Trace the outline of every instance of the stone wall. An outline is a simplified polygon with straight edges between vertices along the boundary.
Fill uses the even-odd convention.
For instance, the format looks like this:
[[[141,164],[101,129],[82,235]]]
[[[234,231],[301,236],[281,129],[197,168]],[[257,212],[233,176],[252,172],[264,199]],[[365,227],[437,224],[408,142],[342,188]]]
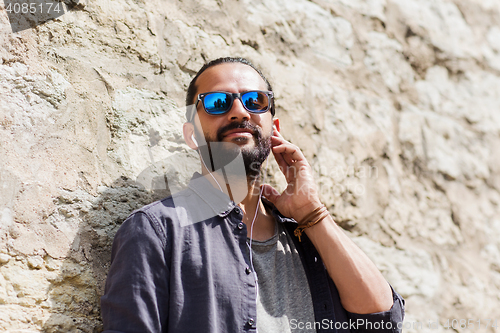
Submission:
[[[314,168],[321,195],[336,220],[372,259],[407,301],[406,332],[448,332],[446,328],[427,329],[428,320],[445,324],[447,319],[474,319],[476,329],[457,332],[477,332],[478,319],[482,331],[495,332],[485,328],[486,319],[500,319],[500,74],[500,3],[496,0],[216,0],[144,1],[84,0],[65,15],[29,30],[12,33],[4,8],[0,12],[0,330],[11,332],[100,332],[99,299],[109,263],[109,249],[116,229],[131,211],[164,195],[161,179],[166,179],[171,190],[183,185],[197,167],[196,155],[182,142],[183,95],[192,76],[206,60],[225,55],[247,56],[268,74],[276,92],[277,113],[285,137],[302,148]],[[274,163],[269,165],[269,180],[283,189],[283,182]]]

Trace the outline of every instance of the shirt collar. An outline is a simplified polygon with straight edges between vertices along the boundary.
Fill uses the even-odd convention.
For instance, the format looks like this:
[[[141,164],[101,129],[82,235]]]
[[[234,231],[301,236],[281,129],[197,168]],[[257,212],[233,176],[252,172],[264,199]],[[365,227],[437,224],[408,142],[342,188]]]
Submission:
[[[229,198],[230,197],[213,186],[204,176],[197,172],[196,172],[189,183],[188,187],[210,207],[214,214],[223,217],[227,216],[237,205],[236,203]],[[287,222],[292,223],[298,223],[293,219],[282,215],[274,205],[270,201],[263,197],[262,196],[262,201],[265,207],[269,209],[275,218],[277,222],[283,223]]]
[[[214,214],[223,217],[227,216],[235,207],[236,205],[229,197],[229,196],[214,187],[204,176],[197,172],[196,172],[189,183],[188,187],[195,193],[210,207]]]

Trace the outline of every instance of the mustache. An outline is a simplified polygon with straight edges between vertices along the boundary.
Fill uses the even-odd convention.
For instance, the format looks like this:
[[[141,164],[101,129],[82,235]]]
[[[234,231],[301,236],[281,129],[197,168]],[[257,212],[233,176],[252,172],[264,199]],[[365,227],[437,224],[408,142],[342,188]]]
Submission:
[[[259,127],[256,126],[252,124],[248,121],[245,120],[240,123],[234,122],[233,122],[221,128],[217,131],[217,141],[222,141],[224,133],[230,130],[237,129],[247,129],[251,130],[255,139],[259,139],[262,137],[262,133]]]

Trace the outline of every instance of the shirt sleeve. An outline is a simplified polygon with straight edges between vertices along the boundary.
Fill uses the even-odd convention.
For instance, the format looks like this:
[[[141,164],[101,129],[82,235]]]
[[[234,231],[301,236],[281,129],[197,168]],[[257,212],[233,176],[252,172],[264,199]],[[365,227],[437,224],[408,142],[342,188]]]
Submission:
[[[169,293],[168,282],[169,271],[166,264],[165,251],[165,245],[159,237],[152,223],[144,212],[136,212],[125,221],[118,231],[113,242],[111,264],[105,287],[105,293],[101,299],[101,311],[103,322],[104,333],[132,332],[166,332]]]
[[[347,312],[351,328],[351,332],[368,333],[398,333],[402,331],[402,326],[404,315],[404,309],[405,301],[390,285],[393,295],[393,306],[387,311],[368,314],[359,314]]]

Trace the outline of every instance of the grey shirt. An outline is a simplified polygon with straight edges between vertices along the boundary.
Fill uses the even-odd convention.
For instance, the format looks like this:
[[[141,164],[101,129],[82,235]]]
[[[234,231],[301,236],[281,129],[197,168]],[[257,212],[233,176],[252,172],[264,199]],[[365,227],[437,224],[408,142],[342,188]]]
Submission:
[[[276,231],[274,236],[267,240],[263,241],[251,240],[253,267],[258,275],[257,322],[258,333],[274,333],[278,332],[289,333],[294,332],[313,333],[317,332],[314,328],[292,329],[290,320],[294,320],[298,323],[314,322],[314,313],[312,300],[306,275],[300,257],[291,237],[281,223],[276,225]]]
[[[101,299],[101,311],[105,333],[124,332],[177,332],[181,333],[198,332],[208,333],[231,332],[255,332],[257,319],[255,283],[251,268],[247,243],[247,232],[241,209],[218,189],[214,189],[206,179],[197,175],[185,191],[144,207],[130,215],[120,228],[115,237],[112,250],[112,261],[105,288],[105,294]],[[352,322],[361,320],[365,323],[391,323],[391,328],[380,329],[372,332],[400,332],[396,325],[403,320],[403,299],[394,291],[394,304],[390,311],[365,315],[352,314],[343,309],[337,291],[312,243],[304,234],[301,243],[291,235],[304,268],[311,295],[317,332],[347,332],[356,329],[360,332],[371,332],[368,326],[352,326]],[[277,222],[281,223],[287,233],[292,235],[297,224],[294,220],[284,217],[274,208],[269,206]]]

